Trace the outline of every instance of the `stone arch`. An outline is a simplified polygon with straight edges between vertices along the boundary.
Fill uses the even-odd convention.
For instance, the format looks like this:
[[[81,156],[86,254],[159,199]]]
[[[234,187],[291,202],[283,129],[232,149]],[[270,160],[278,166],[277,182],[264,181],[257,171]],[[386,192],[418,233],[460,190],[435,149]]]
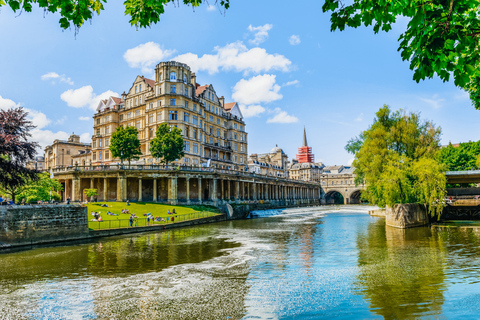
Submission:
[[[342,190],[336,189],[332,189],[325,193],[325,203],[328,204],[344,204],[345,202],[346,197],[344,193]]]
[[[355,189],[351,191],[348,196],[349,202],[351,204],[361,204],[361,197],[360,199],[361,193],[364,191],[361,189]]]

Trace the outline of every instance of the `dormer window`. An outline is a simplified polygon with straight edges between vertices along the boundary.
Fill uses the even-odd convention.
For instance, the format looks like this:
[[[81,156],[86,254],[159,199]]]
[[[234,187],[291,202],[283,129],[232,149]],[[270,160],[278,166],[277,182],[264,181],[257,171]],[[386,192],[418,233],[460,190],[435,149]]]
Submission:
[[[137,86],[135,86],[135,93],[137,93]]]
[[[139,88],[139,92],[143,91],[142,90],[142,85],[140,83]]]
[[[176,81],[177,77],[176,79],[176,73],[175,72],[171,72],[170,75],[170,81]]]

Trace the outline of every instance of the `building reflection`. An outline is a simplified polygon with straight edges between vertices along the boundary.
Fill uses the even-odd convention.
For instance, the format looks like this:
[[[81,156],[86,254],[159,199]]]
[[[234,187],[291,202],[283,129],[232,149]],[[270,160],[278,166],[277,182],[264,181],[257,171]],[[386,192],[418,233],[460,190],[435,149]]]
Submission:
[[[386,319],[411,319],[426,316],[433,316],[441,314],[444,301],[445,281],[445,264],[447,257],[447,252],[443,241],[433,234],[430,228],[401,229],[385,226],[385,220],[381,219],[376,223],[372,223],[365,234],[360,234],[357,239],[357,245],[359,252],[358,264],[359,268],[356,285],[370,305],[370,310]]]

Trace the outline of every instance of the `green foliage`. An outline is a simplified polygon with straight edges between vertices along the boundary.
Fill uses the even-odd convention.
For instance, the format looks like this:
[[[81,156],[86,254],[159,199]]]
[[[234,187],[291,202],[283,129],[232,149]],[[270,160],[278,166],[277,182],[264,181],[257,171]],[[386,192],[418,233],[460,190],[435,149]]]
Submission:
[[[46,172],[38,174],[38,180],[34,181],[30,180],[25,184],[19,192],[16,200],[22,201],[24,198],[26,203],[35,203],[38,201],[47,201],[52,200],[59,201],[61,198],[59,192],[63,191],[63,187],[61,183],[56,179],[51,179],[49,173]]]
[[[175,127],[171,127],[166,123],[162,123],[157,130],[155,138],[151,140],[150,147],[150,151],[153,157],[162,159],[162,163],[168,164],[168,163],[181,158],[184,156],[184,141],[180,129]]]
[[[480,141],[475,142],[460,143],[458,147],[454,147],[451,143],[447,146],[441,149],[438,156],[438,160],[446,166],[446,170],[451,171],[473,170],[479,168],[480,168],[480,163],[477,163],[477,160],[480,154]]]
[[[410,62],[410,69],[414,71],[413,79],[417,82],[437,75],[444,81],[448,81],[453,74],[455,85],[469,92],[474,107],[480,110],[480,67],[478,63],[480,59],[480,52],[477,47],[480,33],[480,3],[475,0],[444,0],[378,1],[354,0],[352,4],[346,5],[339,0],[326,0],[322,8],[324,12],[331,11],[331,31],[338,30],[342,31],[347,27],[372,26],[375,34],[381,30],[387,32],[392,29],[392,24],[396,22],[397,17],[405,17],[410,19],[406,30],[399,38],[399,50],[403,60]]]
[[[140,142],[138,138],[138,132],[135,127],[127,126],[125,129],[123,126],[119,126],[113,134],[110,143],[109,149],[113,157],[117,158],[126,159],[130,163],[131,160],[136,160],[141,153]]]
[[[90,0],[86,1],[66,0],[0,0],[0,7],[7,5],[15,12],[22,10],[26,12],[31,12],[34,4],[48,12],[55,13],[59,13],[61,17],[59,21],[61,28],[66,29],[72,25],[76,28],[80,27],[87,21],[92,19],[94,12],[98,15],[102,11],[107,0]],[[130,16],[130,25],[138,27],[145,28],[157,23],[160,19],[160,15],[165,12],[165,6],[170,3],[175,6],[175,0],[147,0],[143,1],[133,0],[124,0],[125,11],[125,15]],[[183,0],[184,5],[190,5],[194,8],[202,4],[202,0]],[[217,1],[213,2],[221,8],[228,9],[230,5],[230,0]]]
[[[93,197],[98,195],[97,191],[98,190],[93,188],[91,189],[84,189],[84,192],[85,194],[88,198]]]
[[[420,121],[419,115],[414,113],[408,114],[401,110],[392,113],[388,106],[384,106],[377,113],[373,123],[369,129],[361,133],[360,137],[350,140],[345,148],[356,155],[352,166],[355,166],[356,184],[364,182],[367,184],[366,190],[362,193],[362,197],[370,203],[383,207],[392,206],[398,203],[421,203],[429,206],[430,214],[440,214],[443,208],[441,201],[445,195],[446,179],[444,173],[444,166],[436,160],[439,148],[440,128],[436,128],[433,123]]]

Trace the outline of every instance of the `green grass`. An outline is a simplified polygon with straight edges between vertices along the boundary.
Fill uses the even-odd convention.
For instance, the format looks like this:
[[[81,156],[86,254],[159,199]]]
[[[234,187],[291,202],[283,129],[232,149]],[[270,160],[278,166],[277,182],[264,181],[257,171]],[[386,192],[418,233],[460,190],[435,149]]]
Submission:
[[[150,222],[150,225],[158,225],[171,224],[171,218],[174,217],[174,222],[178,222],[212,216],[219,214],[218,208],[209,206],[175,206],[162,204],[139,202],[131,203],[128,207],[125,202],[94,202],[87,204],[89,221],[89,228],[93,230],[115,228],[125,228],[130,227],[129,217],[132,212],[137,216],[136,223],[137,226],[147,226],[145,214],[150,213],[155,217],[161,217],[165,219],[170,218],[167,222]],[[103,220],[102,222],[90,221],[95,218],[91,214],[92,211],[99,212]],[[117,216],[107,215],[107,210],[119,215]],[[122,209],[128,209],[130,213],[124,214],[121,213]],[[173,211],[175,208],[175,215],[169,215],[167,210]],[[102,204],[107,204],[109,207],[101,207]]]

